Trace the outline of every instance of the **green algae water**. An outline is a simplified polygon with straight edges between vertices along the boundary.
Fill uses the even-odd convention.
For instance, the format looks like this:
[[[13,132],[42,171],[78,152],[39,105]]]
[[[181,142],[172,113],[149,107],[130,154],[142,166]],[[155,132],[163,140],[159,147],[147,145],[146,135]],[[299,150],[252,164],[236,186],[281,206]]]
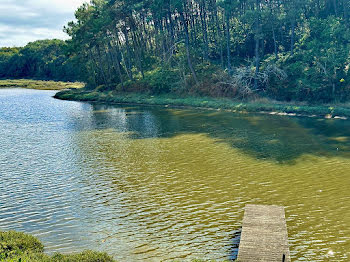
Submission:
[[[87,249],[106,251],[120,261],[188,261],[194,258],[223,260],[235,257],[235,234],[241,225],[244,206],[248,203],[285,205],[292,261],[350,261],[350,121],[291,117],[253,114],[238,114],[216,111],[170,109],[158,107],[126,107],[53,100],[54,92],[16,89],[1,89],[0,96],[0,230],[17,230],[33,234],[41,239],[49,252],[75,252]]]

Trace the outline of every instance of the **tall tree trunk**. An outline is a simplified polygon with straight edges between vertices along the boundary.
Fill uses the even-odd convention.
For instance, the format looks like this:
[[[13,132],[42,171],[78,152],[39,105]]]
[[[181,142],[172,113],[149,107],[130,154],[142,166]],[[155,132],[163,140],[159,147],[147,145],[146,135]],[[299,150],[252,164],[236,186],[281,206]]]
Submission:
[[[190,34],[192,43],[195,43],[197,40],[197,29],[195,20],[192,10],[193,12],[192,4],[193,6],[192,1],[189,1],[189,4],[188,9],[190,10],[186,10],[186,8],[184,8],[184,11],[186,14],[187,27],[187,31],[189,31],[188,29],[188,23],[190,26]],[[186,6],[186,1],[184,1],[184,6]]]
[[[199,83],[194,69],[191,61],[189,47],[189,35],[187,21],[187,17],[186,19],[183,12],[180,12],[180,14],[183,24],[185,37],[185,41],[186,53],[188,65],[190,69],[194,79],[197,85]]]
[[[222,34],[222,32],[219,21],[217,7],[215,2],[214,4],[214,13],[216,26],[218,42],[220,46],[220,56],[221,66],[224,67],[224,60],[222,40],[223,39]]]
[[[94,87],[97,87],[98,84],[97,83],[96,74],[97,76],[97,69],[96,71],[97,66],[94,59],[93,60],[93,55],[90,47],[89,49],[88,56],[90,61],[92,61],[92,71],[94,72],[92,72],[94,84]]]
[[[173,46],[175,42],[174,26],[171,12],[171,8],[169,5],[168,14],[169,24],[170,30],[171,46]]]
[[[166,61],[166,51],[167,53],[166,41],[162,19],[160,19],[158,23],[159,25],[161,37],[162,47],[162,60],[163,62]]]
[[[230,24],[230,12],[226,10],[225,11],[226,29],[226,40],[227,58],[227,68],[230,73],[231,73],[232,69],[231,64],[231,58],[230,41],[230,28],[229,30]]]
[[[100,61],[98,62],[100,63],[97,63],[96,59],[93,54],[92,57],[94,59],[95,63],[100,70],[101,76],[102,74],[102,79],[105,85],[107,85],[108,82],[102,65],[101,59],[101,55],[100,50],[98,44],[95,48],[97,51],[98,56]]]
[[[110,50],[111,48],[111,54],[112,58],[115,62],[115,64],[117,71],[119,75],[120,81],[123,90],[124,88],[124,84],[123,77],[120,64],[119,55],[119,48],[114,46],[114,44],[112,48],[112,46],[110,42],[108,43]]]
[[[204,56],[203,56],[205,60],[208,60],[209,47],[208,40],[207,30],[206,13],[206,9],[205,2],[206,1],[202,0],[200,6],[200,16],[202,25],[203,35],[204,48],[203,53]]]
[[[278,49],[276,37],[275,28],[275,23],[274,25],[275,18],[275,14],[273,13],[273,9],[274,7],[271,3],[270,8],[270,20],[272,31],[273,40],[274,44],[274,52],[276,60],[278,59]]]
[[[272,28],[273,37],[274,45],[274,50],[276,61],[278,58],[278,48],[277,44],[275,30],[273,26]]]
[[[126,60],[124,53],[123,55],[122,45],[118,36],[118,34],[117,32],[115,41],[116,47],[117,49],[120,54],[121,58],[121,65],[124,69],[127,75],[130,80],[133,80],[132,75],[131,76],[128,68],[127,59]]]
[[[291,28],[291,33],[290,48],[290,54],[293,55],[294,53],[295,36],[295,32],[296,22],[295,14],[293,14],[293,18]]]
[[[260,63],[260,57],[259,53],[260,45],[260,0],[256,0],[256,9],[255,28],[255,68],[256,66],[254,81],[254,89],[257,90],[259,89],[258,77],[259,73]]]
[[[127,29],[124,26],[124,31],[123,31],[125,38],[125,42],[127,53],[127,67],[130,77],[131,80],[133,80],[132,66],[131,61],[132,57],[130,44],[129,42],[129,38]]]
[[[142,76],[143,80],[144,78],[144,72],[142,62],[142,57],[143,57],[141,44],[140,43],[138,40],[138,39],[142,39],[137,35],[136,34],[134,29],[132,32],[132,36],[133,44],[135,52],[136,57],[137,67]]]

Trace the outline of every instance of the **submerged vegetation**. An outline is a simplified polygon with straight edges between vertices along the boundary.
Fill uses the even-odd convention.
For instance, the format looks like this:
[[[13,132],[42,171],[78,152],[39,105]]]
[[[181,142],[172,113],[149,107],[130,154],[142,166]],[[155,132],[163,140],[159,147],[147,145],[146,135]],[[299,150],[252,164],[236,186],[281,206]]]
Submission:
[[[0,88],[26,88],[30,89],[47,90],[55,90],[72,89],[76,89],[84,87],[84,84],[79,82],[75,82],[49,81],[33,80],[23,79],[18,79],[14,80],[13,79],[9,80],[0,80]]]
[[[112,91],[118,93],[171,94],[188,96],[221,97],[239,99],[243,101],[264,97],[279,101],[303,101],[313,104],[319,104],[350,101],[350,26],[350,1],[306,0],[278,1],[244,0],[240,1],[224,0],[158,0],[154,1],[144,0],[93,0],[82,5],[75,13],[76,21],[69,23],[64,29],[71,39],[67,41],[53,40],[36,41],[21,48],[1,48],[0,53],[0,77],[29,77],[87,82],[86,89],[98,92]]]

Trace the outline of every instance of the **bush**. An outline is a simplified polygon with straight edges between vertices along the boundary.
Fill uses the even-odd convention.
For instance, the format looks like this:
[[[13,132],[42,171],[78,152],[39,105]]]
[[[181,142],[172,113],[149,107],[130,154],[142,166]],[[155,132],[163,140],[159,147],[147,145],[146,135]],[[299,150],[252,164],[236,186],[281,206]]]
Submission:
[[[55,262],[57,261],[53,261],[51,257],[43,253],[37,253],[25,252],[19,255],[13,256],[12,256],[2,260],[0,261],[7,262]]]
[[[44,247],[40,241],[34,237],[23,233],[11,231],[7,232],[0,232],[0,258],[2,259],[10,257],[16,255],[20,254],[26,251],[28,252],[39,253],[43,252]]]
[[[54,262],[112,262],[115,260],[108,255],[109,254],[92,251],[85,251],[83,252],[78,254],[66,255],[57,254],[53,256],[51,261]]]
[[[151,93],[156,94],[165,93],[169,93],[172,89],[176,89],[176,85],[180,80],[178,76],[174,70],[172,70],[165,68],[157,68],[154,70],[146,73],[144,81],[143,82],[147,83],[149,87]]]
[[[58,254],[53,255],[55,256],[49,256],[43,253],[44,247],[40,241],[36,238],[27,234],[22,233],[13,231],[7,232],[0,232],[0,261],[9,262],[77,262],[114,262],[113,258],[104,253],[92,251],[85,251],[81,253],[68,255]]]

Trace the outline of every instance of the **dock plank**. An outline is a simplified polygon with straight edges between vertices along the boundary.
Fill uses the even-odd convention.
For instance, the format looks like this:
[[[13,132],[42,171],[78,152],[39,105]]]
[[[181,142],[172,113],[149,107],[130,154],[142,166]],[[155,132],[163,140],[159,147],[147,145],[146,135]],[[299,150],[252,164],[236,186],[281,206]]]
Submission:
[[[256,205],[247,205],[245,208],[245,212],[243,222],[241,239],[239,244],[238,261],[241,262],[282,262],[285,255],[285,262],[291,262],[290,257],[287,228],[285,218],[285,212],[284,207],[278,206]]]

